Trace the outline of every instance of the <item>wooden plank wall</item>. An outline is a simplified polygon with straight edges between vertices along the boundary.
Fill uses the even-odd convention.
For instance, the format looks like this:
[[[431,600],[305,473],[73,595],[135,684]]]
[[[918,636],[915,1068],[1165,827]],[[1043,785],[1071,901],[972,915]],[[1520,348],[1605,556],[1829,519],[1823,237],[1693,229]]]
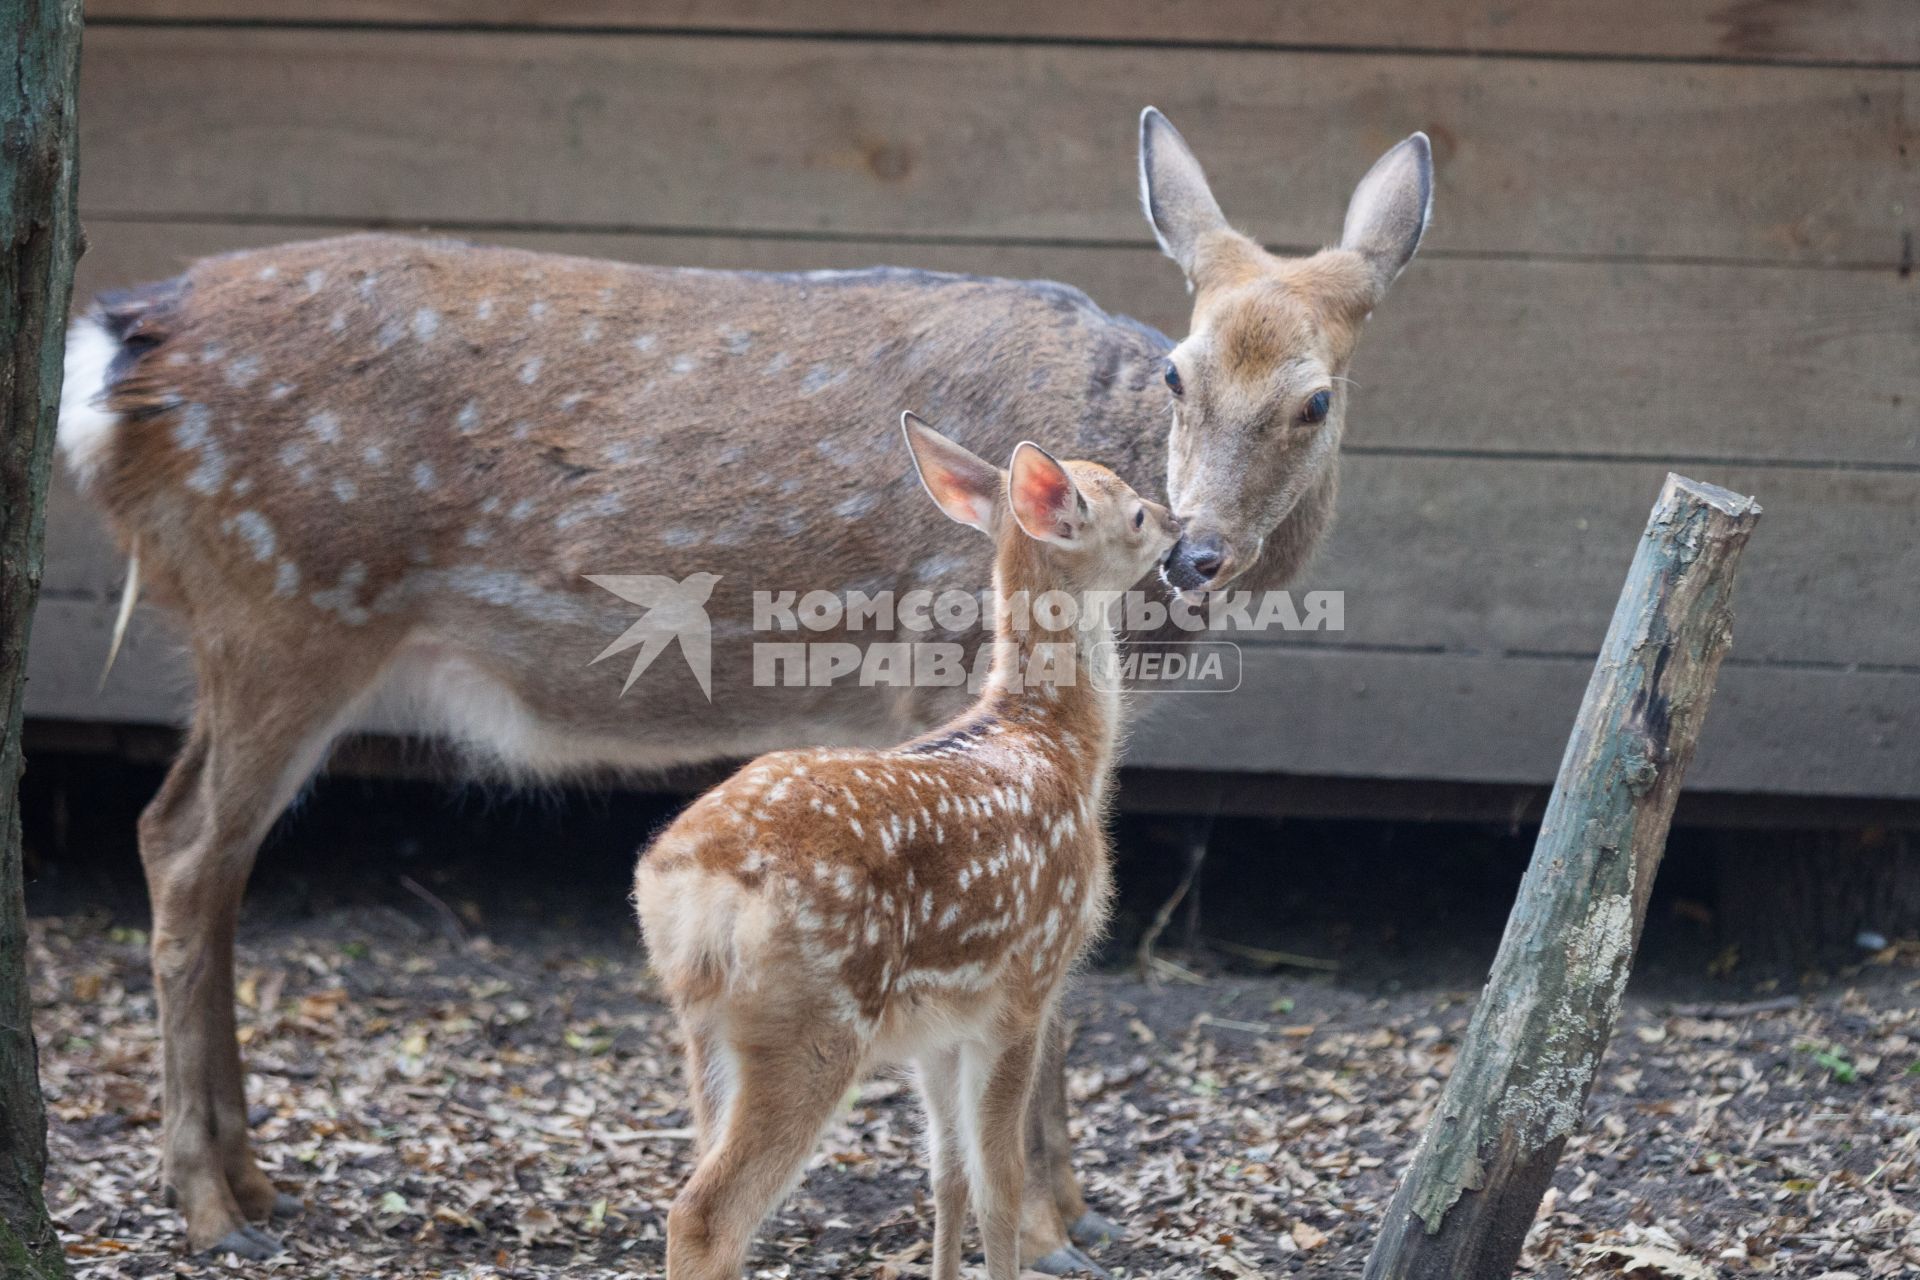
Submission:
[[[1065,280],[1174,334],[1184,331],[1185,293],[1138,215],[1132,147],[1139,106],[1162,106],[1200,151],[1230,218],[1276,247],[1307,248],[1336,236],[1347,192],[1374,155],[1416,127],[1434,137],[1439,184],[1428,246],[1373,321],[1358,361],[1340,524],[1306,585],[1345,589],[1348,630],[1250,649],[1245,696],[1179,700],[1151,721],[1132,758],[1155,766],[1489,782],[1549,781],[1638,530],[1668,468],[1758,494],[1769,512],[1744,566],[1738,635],[1692,779],[1705,789],[1837,796],[1920,797],[1920,301],[1911,271],[1920,201],[1920,24],[1907,0],[1727,5],[1721,0],[1343,2],[1339,0],[927,0],[912,4],[737,0],[309,0],[297,8],[255,0],[90,0],[82,83],[83,291],[165,275],[202,253],[370,226],[446,229],[473,239],[655,262],[787,269],[891,263]],[[63,491],[56,504],[28,711],[45,718],[151,721],[177,714],[185,686],[176,653],[146,618],[105,695],[92,692],[120,568],[86,510]]]

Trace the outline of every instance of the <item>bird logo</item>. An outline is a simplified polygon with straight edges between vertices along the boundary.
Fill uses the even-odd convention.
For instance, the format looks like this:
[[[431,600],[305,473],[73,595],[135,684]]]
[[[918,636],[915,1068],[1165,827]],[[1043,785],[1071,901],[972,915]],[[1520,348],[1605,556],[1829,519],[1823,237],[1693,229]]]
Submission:
[[[588,581],[647,611],[587,665],[591,665],[638,645],[639,649],[620,693],[623,697],[652,662],[676,640],[705,697],[711,703],[711,623],[704,607],[721,575],[700,572],[678,581],[662,575],[584,575]]]

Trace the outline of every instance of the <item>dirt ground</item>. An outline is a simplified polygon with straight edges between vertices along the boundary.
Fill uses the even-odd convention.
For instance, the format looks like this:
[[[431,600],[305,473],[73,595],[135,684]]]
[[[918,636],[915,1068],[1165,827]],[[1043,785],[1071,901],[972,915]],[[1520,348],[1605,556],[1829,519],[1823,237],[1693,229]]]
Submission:
[[[280,1261],[245,1268],[265,1275],[422,1277],[658,1275],[664,1209],[689,1169],[688,1119],[668,1021],[631,948],[574,945],[564,934],[510,948],[440,939],[400,912],[354,910],[253,934],[243,946],[241,995],[257,1135],[271,1177],[307,1201]],[[1473,995],[1462,989],[1365,996],[1323,978],[1225,976],[1152,988],[1128,977],[1094,973],[1080,984],[1072,1077],[1078,1144],[1092,1202],[1125,1225],[1129,1238],[1098,1253],[1117,1277],[1358,1276],[1381,1209],[1445,1077]],[[1791,1007],[1693,1007],[1634,1000],[1526,1252],[1532,1274],[1605,1275],[1641,1256],[1673,1276],[1909,1277],[1920,1271],[1920,955],[1896,956]],[[141,934],[94,917],[39,919],[34,942],[54,1173],[48,1196],[83,1276],[202,1276],[241,1270],[237,1263],[186,1260],[171,1215],[156,1200],[157,1081],[152,999]],[[911,1091],[885,1078],[851,1095],[799,1192],[763,1233],[751,1274],[769,1277],[899,1277],[923,1274],[930,1223]]]
[[[91,768],[67,777],[45,764],[29,813],[33,971],[51,1128],[50,1203],[82,1277],[579,1277],[660,1275],[664,1210],[689,1170],[688,1117],[669,1017],[650,991],[624,898],[632,851],[665,810],[621,803],[455,801],[415,788],[327,787],[268,849],[243,921],[238,972],[256,1141],[271,1178],[306,1202],[273,1263],[191,1258],[158,1194],[158,1067],[142,893],[126,834],[153,778],[102,792]],[[1144,984],[1127,971],[1132,939],[1177,870],[1147,824],[1122,824],[1118,940],[1073,996],[1075,1138],[1091,1202],[1128,1232],[1094,1254],[1117,1277],[1359,1276],[1385,1203],[1448,1073],[1531,840],[1529,832],[1222,823],[1205,887],[1192,980]],[[1706,940],[1685,854],[1671,850],[1623,1021],[1527,1247],[1525,1271],[1540,1276],[1883,1278],[1920,1275],[1920,944],[1897,941],[1800,980],[1761,977]],[[761,1233],[750,1275],[892,1279],[925,1275],[931,1222],[912,1091],[882,1078],[850,1095],[799,1191]],[[1332,957],[1335,973],[1276,967],[1261,947]]]

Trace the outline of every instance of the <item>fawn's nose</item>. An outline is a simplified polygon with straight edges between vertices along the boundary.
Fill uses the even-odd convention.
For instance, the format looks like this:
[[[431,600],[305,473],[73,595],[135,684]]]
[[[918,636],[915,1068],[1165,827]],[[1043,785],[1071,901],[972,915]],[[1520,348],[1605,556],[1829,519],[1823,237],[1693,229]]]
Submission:
[[[1166,578],[1179,591],[1203,590],[1219,574],[1226,561],[1227,554],[1224,539],[1217,533],[1207,532],[1194,536],[1183,535],[1170,551],[1166,566]]]

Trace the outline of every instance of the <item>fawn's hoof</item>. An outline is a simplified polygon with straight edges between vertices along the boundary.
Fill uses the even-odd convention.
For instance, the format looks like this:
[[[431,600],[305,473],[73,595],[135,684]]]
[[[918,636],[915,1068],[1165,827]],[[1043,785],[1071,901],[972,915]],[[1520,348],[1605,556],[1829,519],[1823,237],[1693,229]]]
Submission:
[[[1076,1246],[1069,1244],[1054,1250],[1029,1264],[1030,1269],[1050,1275],[1062,1276],[1077,1273],[1088,1273],[1105,1280],[1112,1280],[1111,1273],[1090,1258]]]
[[[209,1246],[199,1251],[205,1255],[223,1255],[231,1253],[247,1260],[260,1261],[278,1254],[283,1249],[278,1239],[269,1233],[251,1225],[234,1228]]]
[[[1123,1233],[1119,1225],[1092,1210],[1088,1210],[1068,1228],[1068,1234],[1073,1243],[1085,1247],[1102,1247],[1113,1243],[1121,1238]]]

